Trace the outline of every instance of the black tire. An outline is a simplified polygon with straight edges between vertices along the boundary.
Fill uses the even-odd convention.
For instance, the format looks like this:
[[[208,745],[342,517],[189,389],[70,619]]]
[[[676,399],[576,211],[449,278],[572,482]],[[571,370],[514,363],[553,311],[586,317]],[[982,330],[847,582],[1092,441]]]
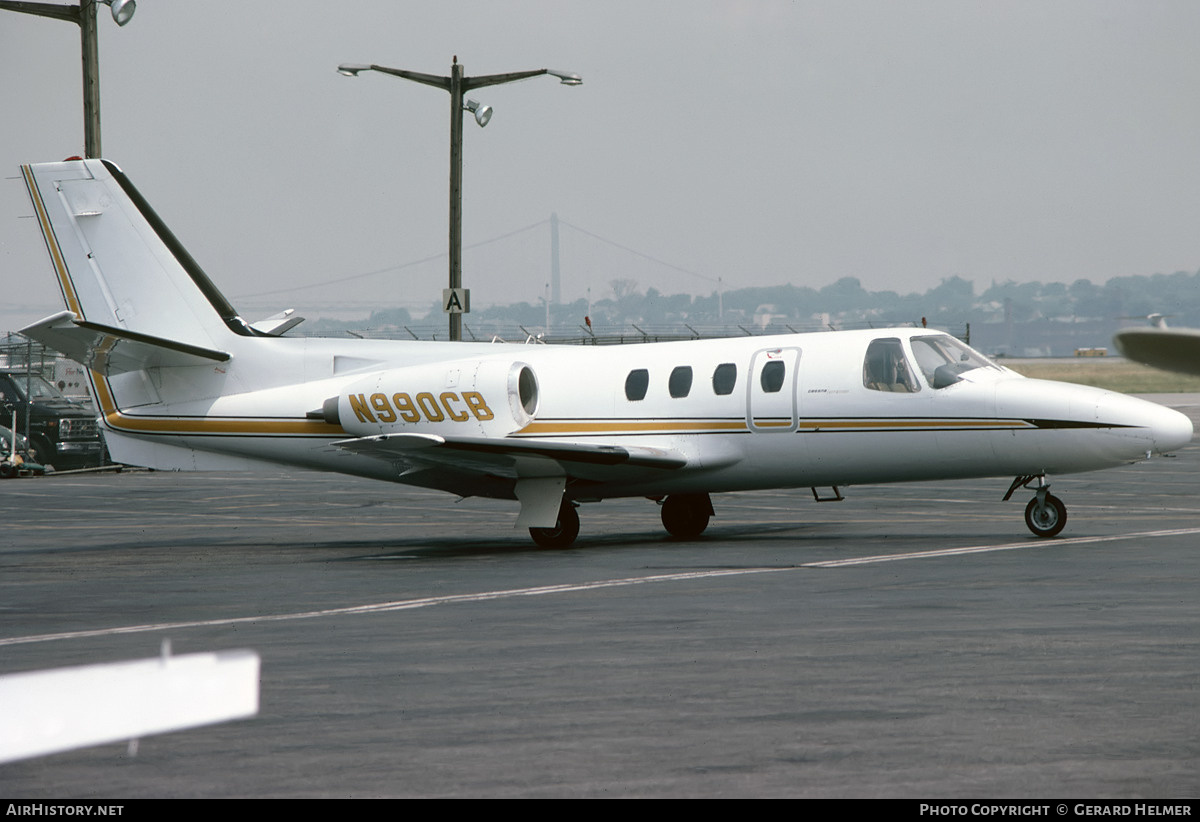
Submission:
[[[580,521],[574,505],[568,501],[564,501],[560,508],[555,526],[551,528],[528,528],[533,540],[539,547],[549,549],[560,549],[570,547],[577,538],[580,528]]]
[[[49,466],[51,461],[55,456],[55,450],[48,440],[41,436],[31,436],[30,445],[34,453],[33,456],[34,461],[43,465]]]
[[[664,501],[661,508],[661,519],[665,528],[672,537],[679,539],[696,539],[707,529],[712,512],[711,501],[707,494],[682,494],[668,496]]]
[[[1025,511],[1025,519],[1027,526],[1034,535],[1043,538],[1054,537],[1062,531],[1067,521],[1067,514],[1065,506],[1060,499],[1048,493],[1045,498],[1045,504],[1039,511],[1037,496],[1030,500]]]

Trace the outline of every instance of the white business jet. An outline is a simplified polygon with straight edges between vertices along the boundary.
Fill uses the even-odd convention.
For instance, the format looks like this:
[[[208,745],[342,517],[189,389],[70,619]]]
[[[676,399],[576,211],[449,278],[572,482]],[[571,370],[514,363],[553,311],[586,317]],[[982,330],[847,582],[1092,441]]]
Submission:
[[[713,515],[710,493],[780,487],[812,488],[817,500],[838,500],[847,485],[994,476],[1014,477],[1005,500],[1020,487],[1035,487],[1024,518],[1035,535],[1053,537],[1066,524],[1065,506],[1048,491],[1047,476],[1129,464],[1188,444],[1194,431],[1188,417],[1155,404],[1094,388],[1024,378],[998,366],[949,335],[923,329],[899,328],[602,347],[283,338],[278,335],[296,319],[282,315],[253,325],[242,319],[117,167],[106,161],[87,160],[22,167],[67,308],[22,332],[87,365],[111,455],[119,462],[165,469],[242,469],[274,464],[337,472],[444,490],[458,495],[514,499],[521,505],[517,520],[542,547],[568,547],[579,533],[578,503],[641,495],[659,502],[666,531],[679,538],[697,538]]]

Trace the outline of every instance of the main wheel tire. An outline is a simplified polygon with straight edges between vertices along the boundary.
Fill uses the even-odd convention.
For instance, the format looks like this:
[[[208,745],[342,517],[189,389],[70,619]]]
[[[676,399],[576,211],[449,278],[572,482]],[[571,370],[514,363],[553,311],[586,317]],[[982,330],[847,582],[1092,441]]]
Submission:
[[[580,521],[574,505],[568,501],[564,501],[560,508],[555,526],[551,528],[529,528],[530,535],[535,543],[540,547],[550,549],[559,549],[566,548],[572,545],[577,537],[580,529]]]
[[[664,501],[661,508],[661,519],[665,528],[671,536],[680,539],[693,539],[699,537],[707,528],[712,512],[711,501],[707,494],[682,494],[668,496]]]
[[[1045,498],[1045,504],[1039,508],[1036,495],[1028,504],[1025,511],[1025,519],[1027,526],[1034,535],[1043,538],[1054,537],[1062,531],[1067,521],[1067,514],[1065,506],[1060,499],[1048,493]]]

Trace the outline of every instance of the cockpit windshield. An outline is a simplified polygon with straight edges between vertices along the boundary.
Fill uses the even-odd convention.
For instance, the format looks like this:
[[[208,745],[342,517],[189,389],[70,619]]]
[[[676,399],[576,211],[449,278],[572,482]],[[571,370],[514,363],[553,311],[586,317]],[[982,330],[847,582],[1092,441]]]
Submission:
[[[919,367],[930,385],[936,389],[944,388],[959,381],[964,373],[979,368],[1000,368],[989,360],[956,339],[945,335],[916,337],[911,339],[911,348]]]

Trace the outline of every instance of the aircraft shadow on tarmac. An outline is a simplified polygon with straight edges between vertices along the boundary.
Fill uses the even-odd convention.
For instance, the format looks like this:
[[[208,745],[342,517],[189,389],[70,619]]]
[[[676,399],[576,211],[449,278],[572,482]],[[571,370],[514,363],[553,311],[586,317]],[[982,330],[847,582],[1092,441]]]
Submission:
[[[594,551],[661,549],[665,558],[703,561],[707,550],[732,546],[761,546],[775,551],[789,547],[797,548],[796,563],[816,559],[801,552],[816,547],[865,548],[864,541],[874,545],[872,552],[902,552],[911,548],[928,549],[929,533],[887,528],[871,533],[845,531],[843,522],[814,522],[743,524],[711,527],[700,539],[677,539],[653,529],[606,534],[595,534],[582,538],[569,549],[547,549],[528,544],[517,531],[509,538],[490,538],[484,541],[461,535],[375,540],[321,541],[297,545],[306,549],[341,552],[348,549],[360,552],[331,560],[327,558],[312,561],[342,562],[405,560],[439,561],[458,558],[538,556],[563,557]],[[982,531],[977,519],[962,522],[961,534],[941,530],[938,540],[973,545],[982,542],[1028,542],[1050,548],[1053,543],[1029,535],[1008,533],[1005,520],[997,519],[997,532]],[[773,553],[769,560],[778,563],[779,554]]]

